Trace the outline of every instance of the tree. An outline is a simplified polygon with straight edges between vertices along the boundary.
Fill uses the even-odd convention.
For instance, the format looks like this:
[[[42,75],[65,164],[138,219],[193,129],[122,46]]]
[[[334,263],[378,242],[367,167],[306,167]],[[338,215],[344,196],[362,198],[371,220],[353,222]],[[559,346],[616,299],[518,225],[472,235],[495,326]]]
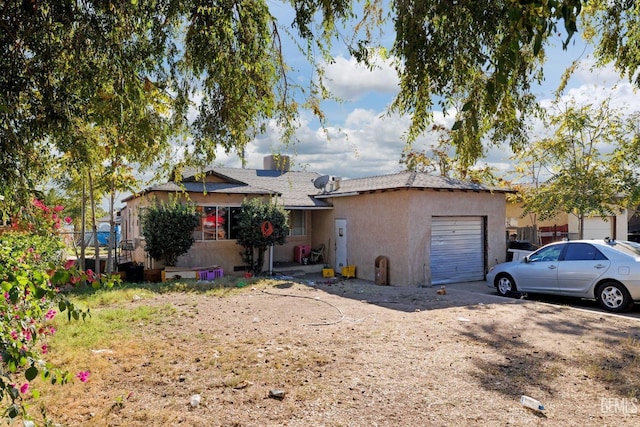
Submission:
[[[269,246],[284,244],[289,231],[288,218],[287,212],[280,206],[272,202],[266,202],[261,199],[255,198],[243,202],[237,225],[237,243],[243,247],[242,258],[253,274],[257,275],[261,273],[264,262],[264,255]]]
[[[524,206],[532,206],[535,202],[533,201],[539,193],[542,182],[541,174],[545,171],[545,160],[550,156],[545,147],[552,145],[543,141],[539,141],[528,145],[510,158],[515,162],[515,171],[514,171],[519,181],[510,183],[510,187],[515,190],[515,193],[507,193],[507,201],[511,203],[518,203]],[[538,217],[536,211],[530,210],[522,215],[528,215],[534,229],[537,230]],[[533,241],[538,244],[537,236],[534,236]]]
[[[199,224],[199,218],[193,205],[184,204],[173,199],[166,203],[157,201],[144,210],[141,214],[141,232],[145,239],[144,249],[154,260],[163,261],[168,266],[175,266],[179,256],[188,252],[194,242],[193,231]]]
[[[407,170],[431,174],[436,174],[445,177],[482,183],[486,185],[499,186],[505,184],[502,179],[496,176],[494,169],[486,165],[482,166],[466,164],[458,157],[453,144],[451,130],[441,125],[433,125],[430,131],[438,134],[438,143],[430,146],[429,150],[423,150],[419,151],[414,148],[415,142],[408,143],[405,147],[401,156],[400,163],[405,165]]]
[[[605,218],[622,209],[633,206],[639,180],[638,172],[625,165],[621,147],[629,147],[629,135],[623,125],[623,121],[618,112],[611,108],[608,100],[597,106],[578,106],[572,103],[565,105],[561,111],[550,117],[549,124],[555,131],[553,137],[543,139],[536,142],[532,147],[528,161],[529,165],[539,163],[539,169],[546,171],[546,180],[538,186],[521,187],[525,213],[534,213],[541,219],[551,218],[559,212],[565,212],[576,215],[579,220],[579,237],[583,238],[583,224],[586,216],[599,216]]]
[[[336,40],[345,41],[349,52],[364,63],[380,53],[394,59],[400,80],[400,91],[390,108],[413,118],[408,137],[410,141],[430,127],[433,108],[457,115],[451,138],[459,159],[467,167],[482,155],[485,135],[494,143],[509,143],[515,152],[527,143],[523,125],[537,107],[532,87],[544,78],[545,48],[560,41],[566,49],[582,25],[586,39],[595,46],[599,62],[613,61],[618,70],[639,85],[640,13],[634,2],[627,0],[533,0],[524,2],[508,0],[415,0],[356,2],[345,0],[289,0],[292,19],[280,23],[269,2],[238,0],[160,0],[120,2],[44,0],[36,2],[8,1],[0,5],[0,148],[3,154],[0,172],[0,194],[25,194],[46,170],[42,155],[57,151],[63,153],[82,141],[72,137],[78,120],[93,126],[100,98],[110,104],[114,116],[153,110],[156,104],[145,94],[162,91],[167,97],[165,136],[188,127],[191,138],[179,139],[188,162],[211,162],[217,147],[240,154],[255,135],[265,129],[266,120],[275,119],[283,129],[284,138],[291,138],[300,106],[305,106],[324,121],[320,100],[329,96],[323,81],[322,62],[331,63],[331,47]],[[283,54],[281,35],[290,36],[316,69],[307,87],[297,86]],[[390,38],[374,37],[374,30],[390,21],[396,34],[392,46],[382,44]],[[168,137],[148,140],[160,145],[147,152],[153,160],[169,152]],[[143,146],[136,143],[126,148],[126,152]],[[198,111],[194,120],[190,120],[189,111]]]

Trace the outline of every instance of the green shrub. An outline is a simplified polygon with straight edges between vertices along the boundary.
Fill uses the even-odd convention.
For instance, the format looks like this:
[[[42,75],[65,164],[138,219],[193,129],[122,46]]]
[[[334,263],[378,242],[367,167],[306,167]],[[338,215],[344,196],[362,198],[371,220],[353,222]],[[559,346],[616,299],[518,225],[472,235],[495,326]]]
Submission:
[[[145,239],[145,250],[154,260],[163,261],[168,266],[175,266],[179,256],[188,252],[194,242],[193,231],[199,224],[199,218],[193,205],[180,203],[171,199],[168,203],[157,202],[145,209],[141,215],[142,234]]]
[[[254,275],[261,273],[264,262],[264,254],[270,245],[283,245],[289,232],[288,215],[284,208],[273,203],[269,203],[257,198],[243,201],[241,212],[238,217],[237,232],[237,243],[245,248],[241,254],[243,261],[247,264]]]

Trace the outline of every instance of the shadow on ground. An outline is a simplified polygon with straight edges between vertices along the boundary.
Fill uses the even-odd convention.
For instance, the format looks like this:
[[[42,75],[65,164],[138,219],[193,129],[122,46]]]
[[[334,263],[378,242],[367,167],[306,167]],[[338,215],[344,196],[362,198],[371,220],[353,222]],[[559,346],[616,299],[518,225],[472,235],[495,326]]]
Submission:
[[[296,282],[336,296],[347,298],[390,309],[409,312],[457,307],[466,307],[472,309],[474,305],[483,304],[516,304],[525,302],[517,299],[503,298],[491,293],[491,290],[487,287],[486,291],[479,291],[486,285],[475,282],[467,286],[460,284],[453,285],[425,287],[409,286],[383,286],[361,279],[324,278],[319,275],[305,275],[301,277],[277,276],[273,280]]]
[[[530,294],[524,295],[517,294],[511,298],[499,296],[493,288],[487,286],[486,282],[482,281],[450,284],[444,285],[445,295],[440,295],[441,286],[437,285],[430,287],[404,286],[383,286],[377,285],[373,282],[356,278],[344,279],[339,276],[332,278],[324,278],[320,275],[308,274],[299,277],[283,276],[275,276],[276,280],[289,280],[310,286],[328,293],[377,305],[387,308],[409,312],[419,310],[427,310],[460,307],[472,308],[475,304],[514,304],[532,302],[539,302],[561,307],[569,307],[613,315],[602,308],[595,301],[568,297]],[[618,316],[640,319],[640,305],[635,305],[629,312],[614,314]]]

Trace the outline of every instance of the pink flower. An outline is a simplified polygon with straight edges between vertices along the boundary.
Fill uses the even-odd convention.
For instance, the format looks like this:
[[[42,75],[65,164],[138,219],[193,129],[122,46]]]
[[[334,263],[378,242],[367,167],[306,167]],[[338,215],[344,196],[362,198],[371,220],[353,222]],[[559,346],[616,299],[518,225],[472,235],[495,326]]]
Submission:
[[[96,279],[95,274],[91,269],[87,269],[86,272],[87,276],[87,280],[89,283],[93,283]]]
[[[47,320],[51,320],[55,317],[56,313],[56,311],[52,309],[50,309],[45,315],[45,319]]]
[[[17,332],[14,330],[15,331],[11,331],[11,333],[10,333],[13,340],[17,340],[19,336]]]
[[[41,201],[38,199],[34,199],[32,203],[34,206],[39,208],[42,209],[46,208],[45,204]]]
[[[88,371],[79,371],[76,376],[80,381],[84,383],[88,381],[88,376],[89,378],[90,372]]]
[[[27,392],[29,388],[29,383],[24,383],[20,388],[20,393],[24,394],[27,393]]]
[[[71,259],[69,260],[67,260],[64,266],[64,269],[68,269],[74,266],[75,264],[75,260]]]
[[[64,218],[64,222],[67,224],[71,224],[73,220],[72,219],[71,217],[67,216]]]
[[[41,350],[42,354],[47,354],[48,352],[48,346],[47,344],[43,344],[41,347]]]
[[[55,327],[49,327],[49,334],[53,335],[57,332],[56,331]]]
[[[64,208],[64,207],[60,205],[57,205],[53,208],[54,212],[59,212],[65,209]]]

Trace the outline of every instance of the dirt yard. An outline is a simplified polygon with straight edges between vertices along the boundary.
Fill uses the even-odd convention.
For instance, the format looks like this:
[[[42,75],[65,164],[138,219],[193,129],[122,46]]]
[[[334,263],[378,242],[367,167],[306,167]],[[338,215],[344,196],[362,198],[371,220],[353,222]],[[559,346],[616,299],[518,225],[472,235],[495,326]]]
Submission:
[[[310,285],[287,281],[259,283],[222,297],[198,294],[169,294],[134,300],[128,304],[162,307],[169,313],[162,320],[140,325],[140,335],[125,354],[95,348],[89,355],[92,374],[89,383],[64,386],[50,415],[67,425],[124,426],[485,426],[601,426],[640,425],[640,364],[639,319],[470,292],[451,287],[444,296],[435,293],[439,288],[385,287],[354,281]],[[545,407],[544,413],[526,409],[518,402],[522,393],[540,400]]]

